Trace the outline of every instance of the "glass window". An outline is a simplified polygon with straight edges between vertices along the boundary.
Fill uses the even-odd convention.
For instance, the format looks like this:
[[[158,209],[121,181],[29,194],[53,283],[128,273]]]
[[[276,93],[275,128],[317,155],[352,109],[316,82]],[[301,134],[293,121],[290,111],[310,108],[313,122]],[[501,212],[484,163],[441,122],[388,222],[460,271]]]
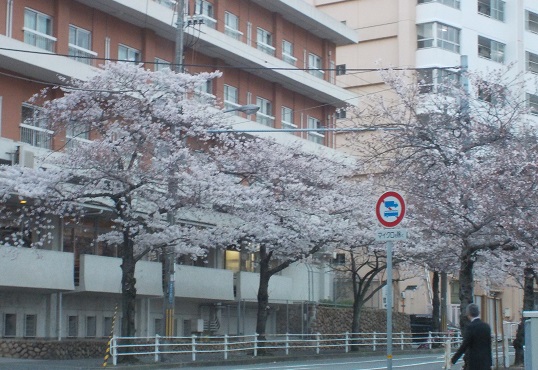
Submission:
[[[86,337],[96,337],[96,317],[94,316],[90,316],[86,317]]]
[[[538,73],[538,54],[535,54],[530,52],[526,52],[526,70],[533,73]]]
[[[528,11],[526,11],[526,29],[534,33],[538,33],[538,14]]]
[[[434,92],[446,94],[450,92],[455,85],[459,83],[459,77],[458,73],[450,70],[444,69],[434,69],[429,68],[427,69],[422,69],[418,71],[417,80],[419,87],[419,93],[430,93]]]
[[[460,30],[442,23],[434,22],[430,23],[426,23],[417,25],[417,46],[419,49],[433,47],[437,47],[454,52],[459,53],[460,49]]]
[[[68,331],[67,336],[72,338],[77,337],[78,337],[78,316],[68,316]]]
[[[283,106],[282,105],[281,112],[281,118],[282,128],[287,129],[294,129],[298,127],[294,124],[293,114],[293,110],[290,108]]]
[[[28,104],[23,104],[21,110],[21,116],[20,133],[21,141],[37,147],[51,149],[52,137],[53,131],[47,129],[47,120],[38,117],[39,108]]]
[[[260,107],[259,111],[256,114],[256,121],[267,126],[274,127],[274,119],[272,105],[271,101],[261,97],[257,97],[256,101],[256,105]]]
[[[505,2],[502,0],[478,0],[478,13],[504,22],[504,16]]]
[[[224,84],[224,106],[225,110],[230,110],[239,107],[238,101],[238,90],[236,87]],[[240,113],[237,111],[233,112],[237,115]]]
[[[120,44],[118,48],[118,59],[121,61],[128,61],[137,62],[137,63],[141,61],[141,55],[139,51],[133,48],[123,45]]]
[[[29,314],[31,315],[25,315],[25,316],[24,337],[28,338],[32,338],[36,337],[37,325],[37,315],[33,314]]]
[[[217,20],[214,17],[214,7],[212,3],[206,0],[196,0],[195,7],[195,14],[201,15],[205,23],[208,27],[215,28]]]
[[[504,63],[505,44],[492,40],[482,36],[478,36],[478,55],[483,58],[489,59],[496,62],[500,63]]]
[[[3,328],[4,326],[3,335],[5,337],[15,337],[16,335],[16,318],[17,320],[16,314],[14,314],[8,313],[4,315],[4,323]]]
[[[460,8],[460,0],[418,0],[418,4],[429,3],[435,2],[439,3],[458,9]]]
[[[234,14],[226,11],[225,14],[225,34],[238,40],[241,40],[242,34],[239,30],[239,18]]]
[[[91,32],[73,25],[69,25],[69,56],[74,59],[82,63],[88,64],[88,65],[92,64],[92,57],[98,55],[91,51]]]
[[[275,49],[273,46],[273,37],[271,33],[261,28],[257,28],[257,48],[262,51],[270,55],[274,55],[275,53]]]
[[[112,329],[113,329],[112,325],[113,319],[112,317],[104,317],[103,322],[103,337],[112,337],[114,333],[112,333]]]
[[[527,93],[527,104],[531,114],[536,115],[538,115],[538,95],[532,94]]]
[[[155,334],[161,334],[163,333],[162,326],[162,319],[160,318],[155,318],[154,323],[154,328]]]
[[[318,55],[311,53],[309,53],[308,60],[308,72],[313,75],[319,78],[323,78],[324,76],[324,72],[322,69],[322,59]]]
[[[171,63],[163,59],[159,58],[156,57],[154,60],[154,71],[160,71],[167,68],[170,69],[171,69]]]
[[[57,38],[52,37],[52,18],[45,14],[26,8],[24,15],[24,42],[42,49],[50,51],[54,51],[54,46]]]
[[[308,139],[311,141],[322,145],[324,142],[324,135],[322,132],[312,131],[308,131]],[[321,121],[316,118],[308,116],[308,129],[318,129],[322,127]]]
[[[282,40],[282,60],[292,65],[296,65],[297,58],[294,57],[294,50],[293,43],[290,42],[286,40]]]

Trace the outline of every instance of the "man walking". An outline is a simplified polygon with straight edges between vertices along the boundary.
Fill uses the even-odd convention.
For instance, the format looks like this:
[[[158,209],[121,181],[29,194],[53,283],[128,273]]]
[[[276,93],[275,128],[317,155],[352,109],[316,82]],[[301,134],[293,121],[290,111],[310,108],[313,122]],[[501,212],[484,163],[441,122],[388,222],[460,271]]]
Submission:
[[[461,355],[465,353],[465,370],[490,370],[492,365],[491,334],[490,326],[486,323],[480,320],[479,315],[479,307],[475,304],[471,303],[466,308],[466,314],[470,321],[471,321],[464,330],[462,343],[451,359],[451,363],[455,364]]]

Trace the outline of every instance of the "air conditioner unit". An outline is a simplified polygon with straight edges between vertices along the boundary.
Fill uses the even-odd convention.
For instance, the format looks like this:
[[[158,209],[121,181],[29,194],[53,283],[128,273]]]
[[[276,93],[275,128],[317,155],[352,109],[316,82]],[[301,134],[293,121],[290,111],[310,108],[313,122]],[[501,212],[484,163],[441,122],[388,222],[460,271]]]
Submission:
[[[19,164],[23,167],[34,168],[35,166],[35,156],[34,152],[26,150],[21,149],[20,154]]]

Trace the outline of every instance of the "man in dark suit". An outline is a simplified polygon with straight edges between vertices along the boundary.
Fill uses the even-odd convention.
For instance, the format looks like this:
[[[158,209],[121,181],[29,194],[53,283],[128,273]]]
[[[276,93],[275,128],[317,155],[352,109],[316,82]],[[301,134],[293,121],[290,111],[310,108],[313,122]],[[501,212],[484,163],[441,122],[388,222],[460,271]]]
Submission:
[[[491,332],[490,326],[486,323],[480,320],[479,315],[479,307],[475,304],[471,303],[466,308],[466,314],[470,321],[471,321],[464,330],[462,343],[451,359],[451,363],[455,364],[461,355],[465,353],[465,370],[490,370],[492,365]]]

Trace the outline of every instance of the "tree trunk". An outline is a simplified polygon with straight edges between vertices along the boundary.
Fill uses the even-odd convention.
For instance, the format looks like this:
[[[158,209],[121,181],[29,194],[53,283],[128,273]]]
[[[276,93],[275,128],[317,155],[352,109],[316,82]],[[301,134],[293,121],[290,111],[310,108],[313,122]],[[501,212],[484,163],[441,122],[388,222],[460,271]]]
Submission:
[[[469,320],[465,314],[466,308],[474,300],[473,293],[473,267],[474,263],[471,250],[467,247],[464,247],[460,260],[460,269],[459,276],[460,290],[459,294],[460,302],[460,327],[463,333],[464,332],[469,322]]]
[[[266,247],[262,246],[260,248],[260,278],[257,299],[257,318],[256,331],[261,341],[266,341],[266,325],[269,307],[268,302],[269,299],[268,290],[269,281],[271,276],[269,272],[269,262],[270,258],[266,252]],[[264,343],[260,343],[261,347],[263,347]]]
[[[121,337],[135,337],[135,315],[136,293],[136,289],[135,268],[136,262],[134,256],[134,250],[132,241],[124,234],[124,242],[122,248],[122,262],[121,266],[122,272],[122,318]],[[123,233],[127,234],[128,232]]]
[[[534,280],[535,276],[533,268],[526,267],[524,270],[524,286],[523,307],[523,311],[528,311],[534,309]],[[513,346],[515,350],[515,365],[522,365],[524,362],[524,354],[523,350],[524,340],[524,320],[522,317],[518,327],[516,337],[513,342]]]
[[[432,328],[434,332],[441,332],[440,323],[440,302],[439,289],[440,285],[439,280],[440,282],[440,274],[436,270],[433,274],[432,285],[432,292],[433,296],[432,301],[432,320],[433,328]]]
[[[353,302],[352,323],[351,327],[352,337],[351,341],[352,345],[350,349],[353,352],[359,352],[359,346],[353,344],[358,344],[357,340],[359,336],[360,330],[360,320],[362,308],[362,302],[360,302],[360,298],[356,295]]]

